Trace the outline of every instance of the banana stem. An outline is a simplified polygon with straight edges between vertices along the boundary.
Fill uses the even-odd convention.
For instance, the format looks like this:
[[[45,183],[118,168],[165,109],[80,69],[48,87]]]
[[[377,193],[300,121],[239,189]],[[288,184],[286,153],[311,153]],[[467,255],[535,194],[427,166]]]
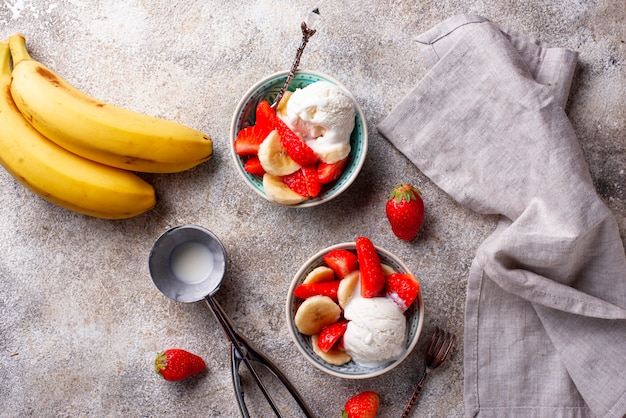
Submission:
[[[14,67],[22,61],[31,59],[26,47],[26,42],[24,36],[18,33],[9,37],[9,43]]]
[[[10,56],[10,52],[8,40],[4,40],[0,41],[0,74],[5,75],[11,75]]]

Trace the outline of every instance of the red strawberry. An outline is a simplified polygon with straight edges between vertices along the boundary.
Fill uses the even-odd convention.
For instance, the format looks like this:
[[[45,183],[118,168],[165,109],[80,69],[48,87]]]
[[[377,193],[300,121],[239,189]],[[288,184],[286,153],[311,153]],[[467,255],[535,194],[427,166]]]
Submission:
[[[260,129],[255,126],[248,126],[240,131],[234,143],[235,153],[240,156],[251,155],[256,155],[260,145],[266,137],[268,135],[263,133]]]
[[[310,166],[306,167],[301,167],[307,190],[309,196],[313,198],[317,197],[321,191],[322,185],[318,179],[318,170],[316,166]]]
[[[263,168],[258,157],[255,156],[251,156],[253,157],[248,158],[244,164],[244,170],[249,173],[257,176],[261,177],[265,174],[265,170]]]
[[[418,279],[414,276],[408,273],[397,273],[397,272],[387,276],[386,291],[387,296],[393,300],[403,312],[409,308],[419,294],[420,286]]]
[[[344,406],[344,410],[342,413],[342,418],[374,418],[378,409],[380,401],[379,395],[375,392],[371,391],[365,391],[349,399]]]
[[[349,156],[344,159],[333,163],[328,163],[320,162],[318,165],[318,179],[320,183],[325,184],[329,183],[336,180],[340,177],[344,170],[349,160]]]
[[[344,343],[344,339],[342,338],[340,338],[338,342],[336,344],[336,349],[341,351],[345,351]]]
[[[291,158],[301,166],[310,166],[316,164],[318,160],[317,156],[311,148],[303,142],[301,138],[295,133],[280,119],[277,116],[275,119],[276,123],[276,127],[280,136],[281,142],[287,153]]]
[[[338,280],[332,280],[334,281],[301,284],[294,289],[294,295],[299,298],[306,299],[313,296],[320,295],[327,296],[336,301],[338,300],[337,293],[340,281]]]
[[[358,260],[356,255],[351,251],[343,249],[337,249],[326,254],[323,258],[324,263],[333,270],[339,279],[343,279],[349,273],[358,269]]]
[[[419,190],[409,184],[402,184],[393,188],[386,206],[386,214],[391,226],[393,233],[399,238],[403,240],[410,241],[415,238],[424,219],[424,204]]]
[[[265,133],[265,137],[273,130],[275,129],[276,123],[276,116],[275,112],[267,100],[263,100],[257,105],[256,112],[256,117],[255,124],[261,131],[261,132]]]
[[[317,180],[317,169],[314,165],[309,167],[303,167],[297,171],[289,175],[281,176],[282,181],[291,189],[297,193],[305,197],[310,197],[314,198],[318,196],[323,185]]]
[[[379,258],[374,245],[370,239],[361,236],[356,239],[356,248],[361,278],[361,295],[366,298],[375,297],[379,295],[385,286],[386,278]]]
[[[200,373],[206,369],[205,363],[201,357],[181,349],[169,349],[158,354],[155,360],[155,371],[166,380],[171,381],[178,381],[183,380],[193,375]]]
[[[318,340],[318,348],[324,352],[328,352],[341,338],[345,332],[347,328],[348,324],[348,320],[341,320],[333,324],[327,326],[323,328],[319,335]]]
[[[309,194],[303,172],[300,168],[299,170],[289,175],[281,176],[281,180],[291,189],[302,196],[309,197]]]

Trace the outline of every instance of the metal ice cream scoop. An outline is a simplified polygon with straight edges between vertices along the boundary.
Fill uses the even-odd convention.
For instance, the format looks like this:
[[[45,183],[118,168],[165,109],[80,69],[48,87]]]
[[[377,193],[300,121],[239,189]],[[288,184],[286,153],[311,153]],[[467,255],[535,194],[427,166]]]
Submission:
[[[227,260],[225,248],[217,237],[211,232],[203,227],[192,225],[183,225],[168,230],[159,237],[154,244],[149,256],[149,271],[155,285],[164,295],[175,301],[188,303],[204,300],[213,313],[231,344],[231,371],[237,399],[241,413],[246,418],[250,416],[244,399],[239,368],[242,360],[277,417],[283,417],[252,364],[253,361],[266,368],[279,379],[307,417],[314,416],[296,389],[277,367],[263,354],[253,347],[247,339],[236,330],[231,321],[213,296],[217,292],[226,272]]]

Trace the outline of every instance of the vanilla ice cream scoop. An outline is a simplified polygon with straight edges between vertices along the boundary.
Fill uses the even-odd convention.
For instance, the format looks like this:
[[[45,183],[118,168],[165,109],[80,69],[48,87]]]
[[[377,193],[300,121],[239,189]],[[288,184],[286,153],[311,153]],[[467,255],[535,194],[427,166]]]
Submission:
[[[281,115],[282,119],[291,127],[318,156],[324,163],[334,163],[347,157],[350,152],[350,137],[355,124],[355,108],[352,98],[342,89],[334,84],[324,81],[318,81],[300,89],[296,89],[289,98],[286,105],[286,114]]]
[[[351,355],[354,361],[360,364],[368,366],[376,366],[398,358],[404,353],[406,341],[406,318],[399,308],[390,298],[384,297],[364,298],[360,296],[360,289],[357,285],[350,301],[346,306],[344,312],[345,318],[349,320],[348,326],[343,338],[345,351]]]

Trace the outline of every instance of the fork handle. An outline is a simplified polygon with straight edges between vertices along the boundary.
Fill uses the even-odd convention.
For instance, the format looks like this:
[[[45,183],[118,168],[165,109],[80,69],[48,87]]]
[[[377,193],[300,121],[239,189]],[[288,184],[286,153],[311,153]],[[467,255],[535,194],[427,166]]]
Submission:
[[[422,375],[407,404],[401,417],[402,418],[408,418],[411,411],[417,402],[422,390],[424,386],[424,382],[428,373],[425,371]]]

